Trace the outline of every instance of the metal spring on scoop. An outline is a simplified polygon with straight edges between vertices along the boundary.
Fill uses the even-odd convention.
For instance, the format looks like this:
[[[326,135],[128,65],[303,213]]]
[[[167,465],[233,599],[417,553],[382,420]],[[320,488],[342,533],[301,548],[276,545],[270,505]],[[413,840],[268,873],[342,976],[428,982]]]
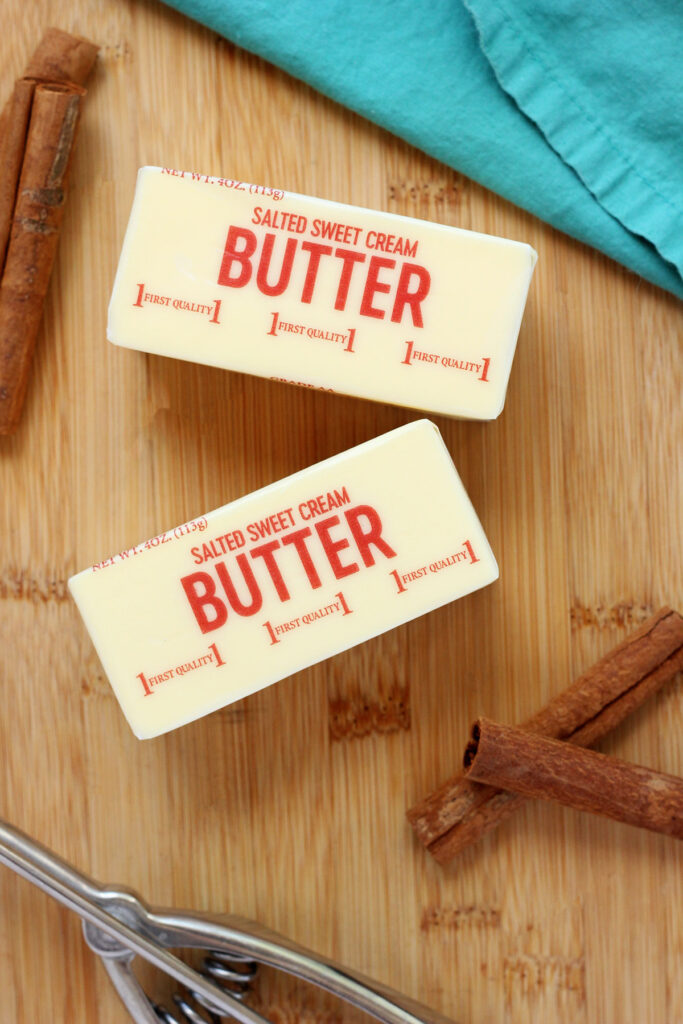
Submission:
[[[202,974],[218,984],[237,1000],[243,1001],[249,992],[258,968],[257,964],[235,954],[228,954],[218,951],[211,951],[203,963]],[[176,992],[172,997],[177,1009],[172,1012],[161,1006],[154,1004],[154,1009],[161,1024],[216,1024],[228,1018],[212,1009],[208,1002],[194,993],[189,997]],[[176,1016],[177,1011],[181,1017]]]

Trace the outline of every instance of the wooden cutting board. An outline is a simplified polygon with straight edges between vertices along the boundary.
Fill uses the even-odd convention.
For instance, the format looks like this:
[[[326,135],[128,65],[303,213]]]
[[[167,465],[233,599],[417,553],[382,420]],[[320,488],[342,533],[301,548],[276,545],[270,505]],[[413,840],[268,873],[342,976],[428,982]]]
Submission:
[[[512,723],[530,714],[664,602],[681,608],[681,317],[675,299],[154,1],[5,0],[0,55],[2,99],[48,24],[96,39],[103,47],[85,107],[66,217],[20,432],[0,441],[0,814],[100,879],[129,884],[154,903],[244,914],[398,988],[465,1024],[680,1024],[683,1020],[683,857],[676,842],[549,805],[532,805],[443,870],[414,841],[403,812],[455,769],[470,722],[480,712]],[[528,241],[540,252],[504,412],[496,423],[437,421],[501,564],[501,580],[493,586],[157,741],[137,742],[123,719],[65,585],[69,575],[112,553],[414,418],[414,413],[114,348],[105,341],[105,313],[139,166],[146,162],[226,175]],[[84,946],[76,918],[6,870],[0,868],[0,1019],[3,1024],[120,1024],[128,1019],[100,966]],[[678,680],[603,743],[603,750],[673,773],[683,774],[683,694]],[[264,976],[256,1002],[277,1023],[333,1024],[350,1016],[332,1002]]]

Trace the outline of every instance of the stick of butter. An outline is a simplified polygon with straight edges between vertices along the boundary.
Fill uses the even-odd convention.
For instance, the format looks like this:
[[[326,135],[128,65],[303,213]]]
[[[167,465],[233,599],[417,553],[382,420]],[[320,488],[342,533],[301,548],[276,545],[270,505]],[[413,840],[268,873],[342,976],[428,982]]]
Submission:
[[[134,732],[140,739],[156,736],[242,698],[278,680],[492,582],[499,575],[495,559],[437,428],[428,420],[418,420],[293,475],[114,556],[69,579],[69,585],[117,697]]]
[[[306,386],[463,418],[491,420],[501,412],[536,253],[529,245],[428,222],[321,200],[233,180],[147,166],[139,171],[135,197],[110,304],[107,337],[118,345]]]

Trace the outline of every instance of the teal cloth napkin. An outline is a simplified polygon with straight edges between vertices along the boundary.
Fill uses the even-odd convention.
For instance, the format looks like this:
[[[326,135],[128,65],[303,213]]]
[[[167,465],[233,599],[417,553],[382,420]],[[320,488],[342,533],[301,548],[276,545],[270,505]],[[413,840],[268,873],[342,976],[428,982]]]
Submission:
[[[432,0],[424,4],[410,0],[166,0],[172,6],[269,61],[572,236],[599,249],[657,285],[683,298],[683,62],[681,58],[683,7],[678,0],[456,0]]]

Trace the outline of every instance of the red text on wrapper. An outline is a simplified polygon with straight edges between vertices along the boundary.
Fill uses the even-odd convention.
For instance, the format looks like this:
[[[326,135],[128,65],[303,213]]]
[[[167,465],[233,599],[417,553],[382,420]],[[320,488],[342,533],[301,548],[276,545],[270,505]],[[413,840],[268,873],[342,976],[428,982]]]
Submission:
[[[270,585],[265,596],[270,599],[273,589],[280,602],[290,601],[292,580],[301,580],[301,568],[311,589],[319,589],[332,572],[334,579],[339,580],[375,565],[377,557],[394,558],[397,554],[382,535],[382,522],[376,509],[368,505],[359,505],[343,511],[343,516],[337,515],[316,519],[311,525],[286,532],[280,537],[257,545],[235,555],[234,559],[212,562],[211,571],[197,571],[182,577],[180,582],[201,632],[207,633],[224,626],[230,609],[238,615],[246,617],[257,614],[264,605],[264,593],[254,570],[255,564],[265,570]]]
[[[329,616],[340,613],[343,617],[352,614],[353,609],[349,605],[342,591],[334,595],[337,600],[326,605],[309,611],[286,622],[274,624],[269,621],[262,623],[269,637],[271,646],[280,642],[282,636],[297,629],[311,625],[325,619]]]
[[[222,303],[222,299],[215,299],[209,304],[199,303],[190,299],[163,295],[158,293],[147,291],[145,283],[141,282],[136,285],[137,289],[136,296],[133,306],[141,308],[146,305],[161,306],[182,312],[198,313],[209,317],[209,323],[220,324],[219,316]]]
[[[161,174],[187,179],[203,184],[217,186],[268,198],[278,201],[284,199],[286,193],[282,190],[267,186],[230,179],[170,168],[161,168]]]
[[[458,358],[453,356],[421,350],[414,347],[414,341],[406,341],[404,353],[400,363],[410,366],[418,364],[436,365],[446,369],[452,369],[476,373],[477,379],[485,382],[489,381],[488,372],[491,361],[490,357],[483,357],[480,362],[475,362]]]
[[[321,266],[328,272],[332,269],[336,286],[334,310],[346,311],[352,277],[362,274],[363,287],[358,314],[383,321],[389,313],[390,322],[401,323],[405,315],[410,315],[414,327],[423,327],[422,304],[429,292],[431,280],[430,272],[421,264],[372,255],[368,261],[366,253],[356,249],[338,247],[292,237],[278,239],[275,233],[258,234],[253,230],[233,225],[229,227],[218,278],[219,285],[236,289],[246,287],[253,279],[260,293],[271,297],[283,295],[289,287],[294,266],[305,266],[304,281],[298,300],[309,305],[313,300]],[[380,304],[383,296],[391,296],[393,292],[393,298],[384,309]]]
[[[196,520],[191,520],[177,527],[172,531],[166,531],[141,543],[134,548],[124,550],[92,566],[93,572],[121,562],[149,550],[182,538],[196,531],[203,532],[208,526],[206,517],[202,517]]]
[[[464,540],[462,549],[435,560],[428,564],[420,566],[404,572],[397,570],[392,570],[390,574],[396,582],[398,588],[397,593],[401,594],[406,592],[409,586],[419,580],[426,578],[428,574],[436,574],[461,563],[475,564],[481,560],[475,553],[470,540]]]
[[[226,664],[219,651],[216,644],[212,643],[208,649],[209,653],[195,657],[186,662],[182,662],[173,667],[154,674],[147,675],[143,672],[138,673],[136,678],[140,681],[145,697],[154,695],[156,688],[173,678],[180,678],[189,673],[211,664],[218,669]]]
[[[267,335],[276,337],[280,334],[305,336],[307,339],[327,341],[342,345],[345,352],[355,353],[354,344],[356,334],[356,329],[352,327],[345,333],[336,332],[323,328],[281,320],[278,311],[271,313],[272,320]]]

